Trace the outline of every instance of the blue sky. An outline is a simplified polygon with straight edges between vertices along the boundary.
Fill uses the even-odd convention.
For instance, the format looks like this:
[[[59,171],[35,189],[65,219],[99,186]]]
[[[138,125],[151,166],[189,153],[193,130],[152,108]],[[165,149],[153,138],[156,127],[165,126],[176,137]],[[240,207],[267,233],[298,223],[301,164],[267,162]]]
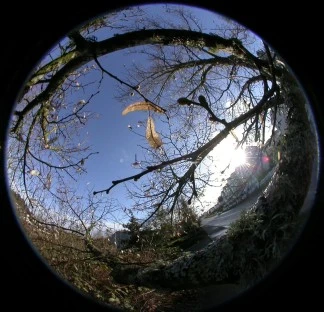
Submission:
[[[79,178],[78,183],[97,190],[105,189],[110,186],[112,180],[120,179],[139,172],[139,170],[132,167],[136,155],[139,161],[143,152],[139,145],[147,145],[146,140],[135,135],[128,129],[128,125],[145,135],[145,125],[138,128],[138,121],[145,121],[147,117],[147,112],[136,112],[123,116],[121,114],[126,105],[135,101],[136,97],[129,96],[129,103],[123,103],[115,99],[117,82],[106,76],[100,88],[100,92],[94,99],[89,107],[93,111],[99,114],[99,117],[90,121],[87,127],[88,136],[88,140],[94,151],[98,151],[99,155],[93,155],[86,163],[87,174]],[[145,62],[143,55],[128,55],[127,51],[121,51],[110,54],[99,59],[100,63],[110,72],[122,79],[125,74],[125,67],[132,66],[133,63]],[[204,23],[204,27],[211,29],[217,24],[217,17],[214,13],[199,9],[195,9],[194,13],[199,21]],[[124,202],[127,195],[124,191],[123,185],[119,185],[112,191],[110,195],[116,197]],[[158,5],[146,7],[151,14],[161,17],[165,7]],[[101,74],[97,71],[93,71],[86,76],[86,80],[91,81],[99,79]],[[101,31],[98,35],[98,40],[109,36],[111,35]],[[81,99],[83,93],[78,92],[78,96],[74,95],[77,101]],[[116,33],[116,29],[111,32]],[[127,202],[131,205],[131,200]]]

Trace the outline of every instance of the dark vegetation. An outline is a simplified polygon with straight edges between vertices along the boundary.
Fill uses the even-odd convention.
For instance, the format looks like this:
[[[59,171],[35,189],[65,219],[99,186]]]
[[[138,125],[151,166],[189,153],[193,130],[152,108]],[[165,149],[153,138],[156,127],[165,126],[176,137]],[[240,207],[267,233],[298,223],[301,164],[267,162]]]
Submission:
[[[135,219],[126,226],[135,238],[128,241],[128,245],[120,251],[108,237],[95,237],[91,239],[93,244],[103,254],[97,255],[91,248],[87,247],[86,242],[77,235],[47,226],[35,221],[28,207],[22,198],[16,193],[12,191],[12,198],[16,206],[19,219],[30,241],[36,248],[41,256],[58,275],[82,292],[97,300],[119,307],[126,311],[186,311],[189,307],[196,306],[199,312],[199,296],[196,290],[182,290],[176,291],[168,289],[152,288],[143,287],[138,285],[128,285],[117,283],[112,276],[112,269],[104,258],[105,254],[116,256],[120,262],[127,268],[137,266],[145,267],[161,261],[169,261],[178,257],[188,248],[206,237],[206,233],[197,227],[197,218],[191,224],[183,222],[184,228],[189,231],[184,234],[173,235],[170,226],[160,231],[144,230],[136,231],[132,224],[136,223]]]

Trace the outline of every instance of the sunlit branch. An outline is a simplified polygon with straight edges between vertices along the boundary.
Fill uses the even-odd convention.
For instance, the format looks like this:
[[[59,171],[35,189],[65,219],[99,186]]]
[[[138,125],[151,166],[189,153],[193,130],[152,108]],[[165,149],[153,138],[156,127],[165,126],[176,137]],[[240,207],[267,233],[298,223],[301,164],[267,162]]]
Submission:
[[[246,59],[245,66],[252,64],[256,64],[261,67],[268,68],[268,62],[258,59],[246,49],[238,39],[226,39],[219,36],[202,33],[189,30],[169,29],[149,29],[147,30],[141,30],[118,35],[100,42],[93,42],[84,38],[80,35],[78,38],[79,43],[75,49],[69,53],[69,60],[54,74],[45,90],[39,94],[20,111],[15,111],[15,114],[18,118],[11,130],[13,132],[17,131],[25,115],[35,107],[41,103],[47,102],[54,93],[70,74],[76,69],[92,60],[94,56],[97,57],[127,48],[143,45],[182,45],[186,44],[188,46],[213,48],[217,47],[217,49],[229,52],[239,58],[238,62],[242,59]]]
[[[57,166],[43,160],[34,155],[31,151],[28,151],[28,152],[33,158],[41,163],[42,163],[49,167],[57,169],[65,169],[77,166],[77,167],[81,167],[79,166],[83,164],[82,163],[92,155],[97,154],[99,154],[99,152],[94,152],[90,153],[86,156],[84,157],[79,161],[75,163],[64,166]]]
[[[67,121],[71,121],[71,119],[75,117],[79,118],[77,114],[81,111],[89,104],[93,97],[100,93],[99,92],[98,90],[97,92],[93,93],[84,104],[80,105],[80,106],[77,110],[72,113],[65,116],[58,120],[54,121],[46,121],[50,124],[59,124],[65,122],[67,120]],[[67,119],[71,118],[70,120]]]
[[[69,228],[67,228],[63,226],[53,223],[45,222],[40,220],[32,215],[30,215],[30,219],[31,217],[36,223],[55,228],[64,230],[65,231],[73,233],[83,237],[85,236],[85,234],[79,231]]]
[[[147,222],[159,211],[163,204],[166,200],[168,198],[169,194],[173,187],[174,187],[175,183],[174,183],[169,186],[169,187],[164,193],[164,195],[162,199],[159,203],[154,211],[140,224],[140,228],[141,227]]]
[[[278,108],[276,105],[274,108],[274,113],[273,111],[274,116],[272,129],[270,141],[271,143],[274,137],[275,131],[277,120],[277,114]]]
[[[22,171],[23,179],[23,183],[26,193],[27,198],[33,208],[33,205],[31,199],[30,199],[28,190],[27,185],[26,177],[27,159],[27,154],[29,150],[30,144],[31,135],[37,120],[39,118],[40,110],[38,110],[37,114],[34,116],[30,126],[29,127],[27,136],[26,140],[25,145],[23,156],[23,166]]]
[[[199,165],[203,159],[202,158],[197,161],[198,162],[193,163],[187,171],[181,178],[177,179],[177,181],[178,185],[176,190],[170,197],[174,198],[169,212],[171,213],[171,224],[173,224],[173,219],[174,209],[182,191],[185,186],[188,182],[190,180],[193,184],[193,191],[192,195],[190,199],[191,200],[193,196],[197,196],[194,179],[194,173],[196,169]]]
[[[254,76],[250,78],[246,81],[241,89],[241,90],[236,99],[226,110],[228,110],[235,106],[241,98],[248,87],[255,82],[257,82],[263,80],[263,76],[261,75],[257,75],[259,76]]]
[[[78,68],[89,61],[86,59],[74,58],[62,68],[52,77],[51,82],[47,86],[45,90],[40,93],[31,101],[20,111],[15,111],[14,114],[18,117],[14,125],[11,130],[14,134],[19,128],[21,123],[24,118],[24,116],[34,108],[42,103],[46,103],[50,98],[63,83],[72,71]]]
[[[210,115],[210,120],[216,122],[223,124],[226,128],[228,124],[225,119],[221,119],[217,117],[211,109],[206,100],[204,96],[200,95],[199,98],[199,103],[192,100],[190,100],[186,98],[182,98],[178,99],[178,103],[181,105],[196,105],[201,107],[205,109]]]
[[[243,136],[243,137],[241,141],[240,145],[243,145],[247,138],[249,134],[252,129],[252,128],[255,124],[257,119],[257,115],[251,123],[245,131],[244,129]]]
[[[81,262],[89,261],[98,260],[102,259],[103,256],[93,256],[91,257],[83,258],[79,258],[72,260],[71,259],[58,261],[51,263],[52,268],[53,267],[55,267],[66,264],[71,264]],[[87,253],[92,253],[91,251],[87,251]],[[62,246],[62,247],[67,248],[66,246]]]
[[[275,68],[273,60],[273,56],[272,58],[271,54],[268,44],[267,44],[264,42],[263,42],[266,53],[270,66],[269,65],[272,78],[272,83],[275,84],[276,84],[276,79]]]
[[[56,249],[64,248],[68,250],[75,251],[82,254],[87,254],[91,253],[87,250],[83,250],[76,247],[64,244],[58,243],[60,242],[53,241],[53,239],[47,239],[43,237],[39,237],[32,239],[36,241],[41,241],[49,243],[52,246],[48,248],[45,249],[52,250],[56,250],[55,246],[56,247],[59,247]]]
[[[62,55],[48,63],[43,66],[32,75],[30,79],[26,85],[26,89],[42,81],[41,79],[47,74],[52,72],[62,66],[63,66],[78,55],[78,52],[74,50],[75,51],[70,51]]]
[[[137,181],[143,176],[151,172],[158,170],[160,170],[169,165],[175,163],[188,159],[193,156],[189,154],[169,161],[162,162],[158,165],[152,166],[148,166],[147,169],[137,174],[123,179],[112,181],[112,186],[107,189],[99,191],[94,191],[93,194],[95,195],[99,193],[106,192],[107,195],[111,190],[113,188],[119,184],[128,181],[132,180]]]

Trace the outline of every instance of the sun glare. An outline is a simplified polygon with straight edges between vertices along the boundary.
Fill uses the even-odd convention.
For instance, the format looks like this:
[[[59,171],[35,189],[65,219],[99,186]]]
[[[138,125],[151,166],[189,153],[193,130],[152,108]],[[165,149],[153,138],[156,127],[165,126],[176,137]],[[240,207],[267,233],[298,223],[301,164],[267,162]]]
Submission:
[[[218,168],[221,170],[225,169],[228,165],[234,170],[236,167],[244,165],[246,162],[246,155],[244,149],[240,148],[240,147],[236,149],[236,143],[234,139],[230,137],[229,137],[219,144],[219,146],[214,150],[215,159]]]
[[[234,149],[232,153],[231,165],[235,168],[236,167],[244,165],[246,162],[246,155],[244,150],[240,148],[236,149]]]
[[[236,149],[237,143],[233,137],[229,136],[218,145],[210,154],[212,161],[213,166],[216,170],[215,173],[215,177],[214,181],[210,181],[211,187],[206,187],[204,194],[201,200],[205,205],[204,210],[211,208],[215,203],[215,199],[221,194],[222,188],[226,183],[228,177],[237,167],[242,166],[246,164],[247,158],[244,149],[240,148]]]

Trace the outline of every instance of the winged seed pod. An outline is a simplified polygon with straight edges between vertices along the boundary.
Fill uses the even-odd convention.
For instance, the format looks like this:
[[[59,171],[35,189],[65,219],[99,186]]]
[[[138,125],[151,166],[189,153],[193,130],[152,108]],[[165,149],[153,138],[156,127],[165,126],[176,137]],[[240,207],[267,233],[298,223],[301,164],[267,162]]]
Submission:
[[[146,134],[146,138],[150,146],[155,149],[159,148],[163,144],[161,139],[159,135],[155,130],[155,127],[153,119],[150,117],[148,117],[147,123]]]
[[[122,115],[125,115],[131,112],[138,111],[143,111],[141,110],[149,111],[147,110],[153,111],[159,113],[165,113],[166,111],[166,110],[157,105],[154,104],[150,102],[142,101],[144,102],[136,102],[128,106],[123,110]]]

